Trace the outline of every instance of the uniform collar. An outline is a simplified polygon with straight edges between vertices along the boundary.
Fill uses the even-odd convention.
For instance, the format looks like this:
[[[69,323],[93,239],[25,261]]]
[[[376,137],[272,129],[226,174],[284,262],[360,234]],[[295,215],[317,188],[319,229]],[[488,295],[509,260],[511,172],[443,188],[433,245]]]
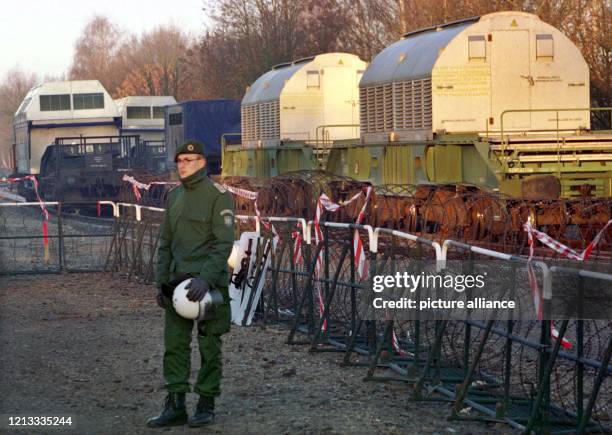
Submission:
[[[180,180],[185,189],[189,190],[193,189],[201,182],[208,179],[207,175],[204,167],[193,174],[185,178]]]

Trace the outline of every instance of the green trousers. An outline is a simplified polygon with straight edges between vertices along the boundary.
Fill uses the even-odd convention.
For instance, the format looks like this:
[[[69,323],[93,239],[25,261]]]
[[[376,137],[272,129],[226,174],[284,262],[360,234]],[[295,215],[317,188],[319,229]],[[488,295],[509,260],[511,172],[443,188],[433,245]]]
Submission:
[[[194,321],[179,316],[171,306],[165,310],[164,342],[165,348],[163,363],[163,374],[168,392],[179,393],[190,391],[189,381],[191,365],[191,344]],[[203,396],[214,397],[221,395],[220,384],[222,373],[221,335],[216,334],[207,334],[205,330],[202,336],[199,332],[197,337],[201,360],[201,364],[193,391]]]

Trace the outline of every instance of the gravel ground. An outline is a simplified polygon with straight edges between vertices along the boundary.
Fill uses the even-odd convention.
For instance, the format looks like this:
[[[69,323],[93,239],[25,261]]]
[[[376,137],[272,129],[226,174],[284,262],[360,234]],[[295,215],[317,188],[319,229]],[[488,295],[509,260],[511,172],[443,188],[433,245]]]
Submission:
[[[2,433],[16,433],[5,426],[9,415],[72,416],[72,433],[131,434],[157,432],[144,427],[147,417],[157,414],[165,394],[161,373],[163,316],[152,299],[152,288],[104,274],[66,274],[6,277],[0,279],[0,371],[0,409]],[[508,427],[468,422],[448,422],[449,405],[438,403],[414,403],[407,400],[408,388],[403,384],[363,382],[364,368],[337,366],[342,354],[334,353],[309,354],[304,346],[285,345],[287,331],[279,326],[256,326],[246,328],[235,327],[224,338],[224,368],[223,393],[217,404],[217,424],[201,431],[224,433],[509,433]],[[167,433],[194,433],[199,430],[182,427],[163,431]],[[197,369],[197,347],[193,346],[193,380]],[[188,402],[190,410],[198,399],[191,393]],[[31,426],[22,432],[33,433]]]

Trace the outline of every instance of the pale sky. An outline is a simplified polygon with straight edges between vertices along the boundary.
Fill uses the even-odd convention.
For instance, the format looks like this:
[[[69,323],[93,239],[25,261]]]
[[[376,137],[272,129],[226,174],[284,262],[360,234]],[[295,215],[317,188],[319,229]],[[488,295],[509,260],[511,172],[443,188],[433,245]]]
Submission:
[[[206,16],[202,10],[204,0],[20,0],[0,0],[0,81],[8,70],[18,65],[25,71],[37,73],[41,78],[47,75],[59,75],[65,73],[70,66],[75,42],[81,34],[84,27],[95,14],[104,15],[128,33],[140,34],[161,24],[174,23],[192,36],[199,35],[204,28]]]

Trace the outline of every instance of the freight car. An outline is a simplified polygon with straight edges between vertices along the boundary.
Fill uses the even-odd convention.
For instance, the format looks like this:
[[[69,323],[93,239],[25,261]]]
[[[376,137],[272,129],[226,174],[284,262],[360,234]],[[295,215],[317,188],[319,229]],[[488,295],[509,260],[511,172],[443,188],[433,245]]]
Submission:
[[[41,160],[47,146],[55,141],[55,137],[98,136],[115,136],[120,134],[122,120],[115,103],[99,81],[95,80],[47,82],[34,87],[29,91],[16,112],[13,120],[15,170],[16,174],[38,174],[40,170]]]
[[[356,55],[345,53],[328,53],[278,65],[263,75],[250,86],[243,99],[241,108],[242,130],[242,145],[224,147],[223,174],[268,177],[290,171],[312,169],[319,164],[323,165],[329,152],[329,145],[359,137],[359,96],[358,84],[367,64]]]
[[[300,150],[300,169],[319,168],[375,184],[468,183],[479,185],[516,197],[535,199],[580,196],[610,197],[612,193],[612,135],[610,131],[591,131],[591,111],[589,104],[589,69],[579,50],[563,33],[531,14],[519,12],[499,12],[410,32],[378,54],[366,69],[359,83],[359,121],[330,126],[322,119],[310,141],[304,141],[277,129],[269,133],[262,127],[264,116],[245,118],[244,113],[250,104],[251,92],[247,92],[243,100],[243,130],[251,132],[250,141],[224,148],[224,161],[242,163],[224,165],[224,175],[273,176],[294,168],[282,164],[284,152],[294,147]],[[281,123],[300,104],[283,104],[281,86],[279,111],[268,113],[273,125]],[[359,123],[359,133],[351,140],[328,139],[330,131]],[[327,75],[321,74],[318,79],[325,98],[334,96],[334,89],[326,86]],[[254,83],[273,88],[274,81],[264,79],[272,73],[267,73]],[[308,98],[312,90],[305,86],[300,98]]]
[[[164,106],[177,103],[173,97],[163,96],[133,96],[114,101],[98,80],[49,82],[33,87],[25,97],[15,115],[13,123],[14,138],[14,176],[36,175],[45,199],[84,202],[100,199],[116,199],[123,172],[158,173],[165,171],[166,153],[164,139]],[[19,193],[30,199],[35,199],[34,185],[30,180],[19,184]]]
[[[126,173],[136,176],[158,166],[158,160],[165,160],[165,147],[155,147],[140,140],[139,136],[108,136],[106,137],[71,137],[57,138],[54,143],[46,148],[41,161],[41,168],[38,178],[42,197],[46,200],[60,201],[70,203],[89,203],[101,200],[118,200],[121,188],[124,183],[122,179]],[[29,191],[29,197],[34,192]]]
[[[240,136],[240,102],[235,100],[219,99],[217,100],[194,100],[168,106],[165,113],[165,135],[167,158],[166,163],[168,169],[175,169],[174,154],[177,147],[186,140],[198,140],[206,144],[207,167],[209,174],[219,174],[221,170],[221,144],[224,135]]]
[[[164,127],[165,107],[173,105],[177,103],[174,97],[170,96],[130,96],[114,100],[122,120],[120,135],[139,135],[141,140],[159,142],[164,140]]]

